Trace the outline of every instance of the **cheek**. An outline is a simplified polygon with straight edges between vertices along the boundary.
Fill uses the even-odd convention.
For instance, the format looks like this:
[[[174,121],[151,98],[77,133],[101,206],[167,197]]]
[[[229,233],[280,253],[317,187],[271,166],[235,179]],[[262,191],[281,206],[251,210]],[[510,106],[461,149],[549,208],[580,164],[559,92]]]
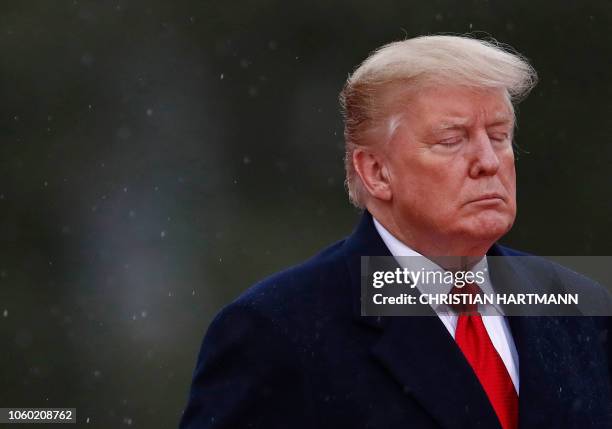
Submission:
[[[502,183],[508,195],[509,200],[508,204],[511,211],[515,216],[516,212],[516,173],[515,169],[514,158],[513,158],[504,165],[504,169],[501,175],[500,173]]]
[[[459,202],[461,201],[461,187],[463,183],[462,177],[466,174],[457,168],[457,165],[436,165],[429,168],[425,168],[421,165],[411,171],[410,177],[404,182],[406,185],[405,189],[410,189],[405,193],[412,200],[407,202],[412,204],[414,210],[426,213],[432,218],[444,218],[455,215],[455,211]]]
[[[498,174],[506,187],[508,191],[514,191],[515,187],[516,175],[514,157],[512,153],[502,160],[502,161],[500,170]]]

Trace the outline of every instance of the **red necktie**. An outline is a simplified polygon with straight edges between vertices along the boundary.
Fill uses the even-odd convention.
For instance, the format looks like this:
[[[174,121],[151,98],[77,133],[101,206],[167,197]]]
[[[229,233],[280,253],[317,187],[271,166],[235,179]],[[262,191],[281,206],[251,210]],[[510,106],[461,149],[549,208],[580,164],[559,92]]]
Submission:
[[[500,356],[491,341],[475,304],[452,306],[459,314],[455,336],[455,340],[476,375],[488,397],[503,429],[518,429],[518,396],[508,372]],[[480,293],[479,287],[474,283],[468,283],[462,288],[454,287],[451,293],[475,295]]]

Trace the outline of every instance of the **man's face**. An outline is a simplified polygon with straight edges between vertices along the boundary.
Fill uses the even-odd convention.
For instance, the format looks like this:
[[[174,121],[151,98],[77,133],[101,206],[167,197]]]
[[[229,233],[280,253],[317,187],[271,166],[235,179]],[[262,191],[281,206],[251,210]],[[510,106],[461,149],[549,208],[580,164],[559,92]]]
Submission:
[[[512,107],[502,89],[475,90],[462,87],[430,87],[413,94],[403,106],[396,109],[403,119],[384,150],[385,162],[389,169],[393,216],[409,242],[419,248],[419,242],[440,243],[440,250],[461,248],[457,243],[492,243],[511,228],[516,215],[514,155],[512,145],[514,123]]]

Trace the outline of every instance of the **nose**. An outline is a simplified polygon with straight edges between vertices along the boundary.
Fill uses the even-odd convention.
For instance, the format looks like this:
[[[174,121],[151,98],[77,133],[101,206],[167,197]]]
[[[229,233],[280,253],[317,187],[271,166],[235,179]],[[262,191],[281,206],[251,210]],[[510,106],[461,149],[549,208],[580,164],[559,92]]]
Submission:
[[[470,161],[469,175],[473,178],[477,178],[481,176],[490,176],[496,174],[500,165],[500,161],[498,156],[487,133],[483,130],[476,135],[470,142],[470,149],[469,153]]]

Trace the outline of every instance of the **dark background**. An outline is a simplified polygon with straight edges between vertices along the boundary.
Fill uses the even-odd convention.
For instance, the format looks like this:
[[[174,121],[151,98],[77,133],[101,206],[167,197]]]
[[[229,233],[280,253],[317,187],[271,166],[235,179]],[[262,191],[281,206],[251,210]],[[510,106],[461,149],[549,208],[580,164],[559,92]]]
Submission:
[[[0,242],[0,407],[76,407],[79,425],[103,428],[129,426],[144,428],[175,427],[184,406],[197,351],[212,315],[256,280],[303,259],[350,232],[359,214],[348,204],[343,187],[343,142],[337,95],[349,72],[375,47],[390,41],[435,32],[482,32],[515,47],[532,61],[542,81],[520,108],[517,142],[523,149],[517,162],[519,217],[505,244],[542,255],[609,255],[612,232],[611,164],[612,146],[610,58],[612,6],[611,2],[521,1],[397,1],[307,2],[256,1],[218,2],[178,1],[43,1],[4,1],[0,7]]]

